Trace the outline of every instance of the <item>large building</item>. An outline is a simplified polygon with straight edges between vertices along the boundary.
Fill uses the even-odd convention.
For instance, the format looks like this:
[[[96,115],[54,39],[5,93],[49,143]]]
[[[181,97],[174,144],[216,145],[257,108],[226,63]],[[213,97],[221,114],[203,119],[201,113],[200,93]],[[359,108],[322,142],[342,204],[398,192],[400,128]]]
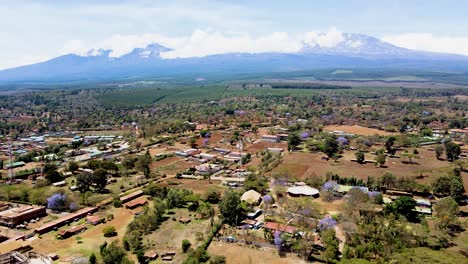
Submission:
[[[18,205],[8,204],[8,207],[1,207],[6,210],[0,211],[0,225],[11,227],[15,227],[16,226],[37,218],[47,216],[46,209],[44,206]]]
[[[0,254],[0,264],[52,264],[53,262],[51,258],[47,256],[40,254],[32,252],[25,253],[23,254],[15,251],[4,254]]]

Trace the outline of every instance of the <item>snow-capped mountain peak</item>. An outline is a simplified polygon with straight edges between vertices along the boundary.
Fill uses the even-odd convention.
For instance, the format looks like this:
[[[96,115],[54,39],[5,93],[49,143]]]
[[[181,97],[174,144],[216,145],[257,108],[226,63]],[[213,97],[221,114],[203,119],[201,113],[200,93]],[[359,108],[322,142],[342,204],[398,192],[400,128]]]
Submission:
[[[164,52],[172,51],[172,49],[166,47],[158,44],[156,43],[150,43],[152,44],[148,44],[145,48],[136,48],[131,52],[121,57],[123,57],[134,56],[142,58],[160,57],[160,54]]]
[[[112,50],[108,49],[108,50],[100,48],[101,49],[92,49],[87,52],[86,52],[85,56],[88,57],[93,57],[102,56],[109,57],[109,56],[112,52]]]
[[[361,34],[341,33],[333,38],[334,42],[330,41],[320,41],[320,35],[317,38],[319,41],[304,42],[303,47],[300,53],[312,53],[344,55],[355,55],[378,56],[386,56],[390,55],[395,56],[402,56],[410,52],[408,49],[398,47],[380,40],[376,38]]]

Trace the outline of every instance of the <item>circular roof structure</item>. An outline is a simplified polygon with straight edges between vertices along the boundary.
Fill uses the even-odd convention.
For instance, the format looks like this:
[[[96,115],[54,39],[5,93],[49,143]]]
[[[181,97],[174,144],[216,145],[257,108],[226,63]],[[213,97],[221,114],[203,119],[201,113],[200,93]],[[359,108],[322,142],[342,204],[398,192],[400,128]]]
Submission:
[[[310,196],[314,196],[318,194],[319,194],[319,190],[315,188],[313,188],[309,186],[293,186],[295,187],[291,187],[287,190],[289,194],[295,195]]]

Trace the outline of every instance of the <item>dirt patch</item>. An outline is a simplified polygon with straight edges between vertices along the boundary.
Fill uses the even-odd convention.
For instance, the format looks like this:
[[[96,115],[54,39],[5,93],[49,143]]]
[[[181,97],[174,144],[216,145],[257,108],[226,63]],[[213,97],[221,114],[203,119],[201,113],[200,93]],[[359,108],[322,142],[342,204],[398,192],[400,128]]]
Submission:
[[[168,219],[162,223],[158,229],[150,234],[143,237],[143,242],[146,247],[156,250],[160,255],[167,251],[175,251],[176,253],[173,262],[176,263],[181,263],[188,256],[182,252],[181,248],[182,240],[187,239],[192,244],[191,248],[195,248],[203,243],[207,235],[211,229],[210,220],[196,220],[194,212],[190,212],[186,209],[172,209],[172,214],[168,215]],[[189,217],[192,221],[187,224],[183,224],[177,221],[181,217]]]
[[[169,179],[161,183],[160,186],[164,186],[172,188],[183,189],[188,189],[193,191],[194,193],[201,194],[205,193],[210,187],[214,187],[220,189],[218,190],[222,190],[223,189],[219,187],[220,181],[216,181],[212,180],[210,185],[209,180],[183,179],[177,179],[173,178],[175,179]]]
[[[251,264],[289,264],[308,263],[303,260],[297,257],[292,255],[288,255],[287,257],[283,258],[279,256],[275,248],[253,248],[248,246],[229,243],[223,242],[217,242],[213,241],[208,249],[209,255],[220,255],[225,256],[228,264],[235,264],[240,263]]]
[[[268,148],[282,148],[283,150],[287,150],[287,143],[285,142],[276,143],[268,142],[257,142],[246,147],[246,150],[251,153],[255,153],[266,150]]]
[[[162,160],[152,162],[150,166],[151,168],[155,168],[161,166],[165,166],[170,164],[175,163],[182,160],[180,157],[176,156],[171,156],[173,157],[169,157]]]
[[[337,131],[341,131],[354,134],[368,136],[376,135],[386,136],[395,134],[381,130],[370,128],[364,127],[357,125],[351,125],[353,126],[347,125],[329,125],[331,126],[326,126],[324,127],[324,131],[330,131],[328,132]]]
[[[434,181],[436,177],[446,174],[454,165],[446,161],[436,159],[434,151],[429,151],[427,147],[422,148],[418,148],[420,159],[413,159],[413,163],[409,163],[407,157],[395,158],[387,157],[385,166],[381,167],[376,167],[373,163],[359,164],[350,160],[355,158],[354,151],[345,151],[342,158],[337,162],[322,160],[321,157],[326,156],[322,153],[307,153],[293,152],[285,153],[283,161],[269,174],[293,179],[302,180],[315,176],[324,177],[327,172],[332,172],[344,177],[352,176],[366,180],[368,176],[381,176],[384,172],[389,171],[397,176],[402,177],[410,176],[414,177],[422,175],[422,179],[416,181],[423,183],[430,184]],[[462,176],[464,178],[465,188],[468,187],[468,173],[463,173]],[[369,153],[365,153],[366,160],[372,160],[376,157]],[[402,151],[398,151],[396,155],[400,155]]]

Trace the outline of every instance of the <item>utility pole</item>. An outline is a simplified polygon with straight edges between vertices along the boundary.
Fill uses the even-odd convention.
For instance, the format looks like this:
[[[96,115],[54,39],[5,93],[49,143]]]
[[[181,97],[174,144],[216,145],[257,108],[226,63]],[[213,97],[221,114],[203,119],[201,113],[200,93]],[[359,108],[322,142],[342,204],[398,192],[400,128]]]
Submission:
[[[9,142],[9,165],[8,172],[10,180],[10,182],[12,182],[14,178],[13,162],[12,143],[12,139],[10,135]]]

